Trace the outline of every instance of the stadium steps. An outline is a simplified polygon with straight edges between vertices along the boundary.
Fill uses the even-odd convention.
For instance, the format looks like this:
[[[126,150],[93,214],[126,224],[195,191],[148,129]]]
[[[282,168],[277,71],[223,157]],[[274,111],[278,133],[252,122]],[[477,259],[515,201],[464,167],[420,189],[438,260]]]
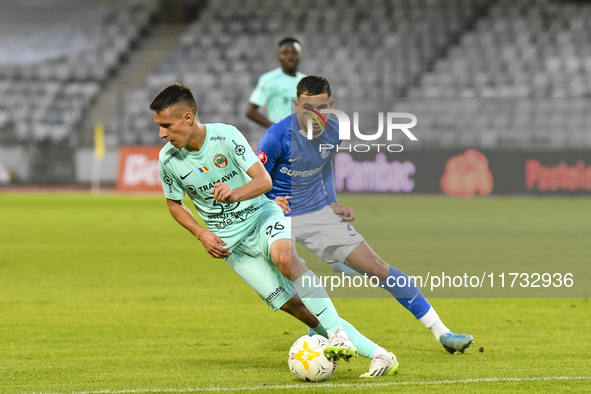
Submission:
[[[409,84],[404,91],[404,95],[408,96],[411,89],[419,87],[425,75],[432,72],[436,69],[438,63],[449,57],[453,48],[456,48],[460,45],[462,36],[469,32],[473,31],[480,20],[488,18],[491,8],[497,4],[499,0],[490,0],[482,3],[477,11],[471,19],[463,22],[463,28],[459,30],[449,42],[448,45],[444,46],[434,58],[428,60],[425,66],[424,71],[411,80]]]
[[[168,24],[166,25],[155,25],[150,31],[150,35],[139,42],[138,48],[129,53],[127,62],[122,65],[115,76],[108,81],[103,92],[90,112],[88,117],[83,126],[83,145],[89,147],[93,146],[94,125],[101,122],[105,128],[107,144],[118,144],[117,135],[121,124],[125,106],[130,92],[145,87],[147,76],[154,72],[156,67],[164,61],[179,45],[179,37],[187,26],[179,24]]]

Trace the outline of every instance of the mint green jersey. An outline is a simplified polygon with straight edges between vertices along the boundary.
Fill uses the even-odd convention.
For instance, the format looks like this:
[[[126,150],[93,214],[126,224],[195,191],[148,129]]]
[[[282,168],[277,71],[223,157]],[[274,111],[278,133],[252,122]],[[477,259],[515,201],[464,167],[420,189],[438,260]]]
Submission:
[[[296,97],[297,91],[297,84],[306,75],[298,71],[295,77],[286,75],[280,67],[261,76],[254,91],[252,93],[249,100],[252,103],[260,107],[267,106],[268,118],[272,123],[291,115],[291,99]]]
[[[281,210],[263,195],[244,201],[232,203],[215,202],[210,191],[216,183],[222,182],[235,189],[248,183],[251,179],[246,173],[251,166],[259,161],[244,137],[234,126],[222,124],[206,124],[206,138],[202,149],[197,152],[190,152],[182,148],[178,150],[168,142],[160,152],[159,159],[160,176],[165,197],[172,200],[182,200],[186,192],[193,202],[197,211],[205,222],[209,230],[220,237],[231,251],[256,227],[261,211],[276,210],[278,215],[282,216]]]

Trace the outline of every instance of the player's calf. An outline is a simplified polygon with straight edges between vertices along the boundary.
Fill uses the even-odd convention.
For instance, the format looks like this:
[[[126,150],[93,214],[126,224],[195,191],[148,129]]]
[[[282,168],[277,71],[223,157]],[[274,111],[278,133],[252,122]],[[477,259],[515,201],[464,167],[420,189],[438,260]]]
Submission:
[[[309,327],[315,327],[319,325],[319,321],[306,307],[301,300],[297,294],[288,301],[280,309],[286,312],[295,317]]]

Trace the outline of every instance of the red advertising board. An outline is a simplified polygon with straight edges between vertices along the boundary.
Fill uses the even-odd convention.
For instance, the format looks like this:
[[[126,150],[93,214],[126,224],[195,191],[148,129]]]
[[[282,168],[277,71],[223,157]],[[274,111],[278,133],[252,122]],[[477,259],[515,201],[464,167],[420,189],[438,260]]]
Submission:
[[[160,182],[158,161],[159,153],[162,148],[161,146],[123,146],[119,148],[119,163],[118,176],[116,186],[117,190],[126,191],[161,191],[162,187]]]
[[[478,151],[473,149],[468,149],[462,154],[453,157],[448,160],[445,166],[445,171],[440,181],[440,185],[443,192],[448,195],[464,197],[472,197],[477,194],[484,196],[489,195],[493,189],[493,177],[488,165],[488,161],[485,155]]]
[[[575,191],[582,190],[591,191],[591,166],[586,166],[584,160],[577,160],[573,166],[567,165],[565,161],[561,160],[556,166],[549,165],[545,166],[535,159],[529,159],[525,165],[525,185],[528,190],[536,189],[542,191],[557,191],[561,190],[570,191]]]

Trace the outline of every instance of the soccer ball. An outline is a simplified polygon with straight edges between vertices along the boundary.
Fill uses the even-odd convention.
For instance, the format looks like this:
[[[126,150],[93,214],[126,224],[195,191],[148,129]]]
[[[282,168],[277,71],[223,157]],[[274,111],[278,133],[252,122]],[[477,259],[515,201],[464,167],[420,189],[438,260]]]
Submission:
[[[327,380],[334,374],[337,364],[336,360],[329,360],[324,354],[324,349],[329,343],[327,339],[319,335],[305,335],[300,338],[291,346],[288,356],[288,365],[291,372],[294,376],[300,380],[308,382],[321,382]]]

